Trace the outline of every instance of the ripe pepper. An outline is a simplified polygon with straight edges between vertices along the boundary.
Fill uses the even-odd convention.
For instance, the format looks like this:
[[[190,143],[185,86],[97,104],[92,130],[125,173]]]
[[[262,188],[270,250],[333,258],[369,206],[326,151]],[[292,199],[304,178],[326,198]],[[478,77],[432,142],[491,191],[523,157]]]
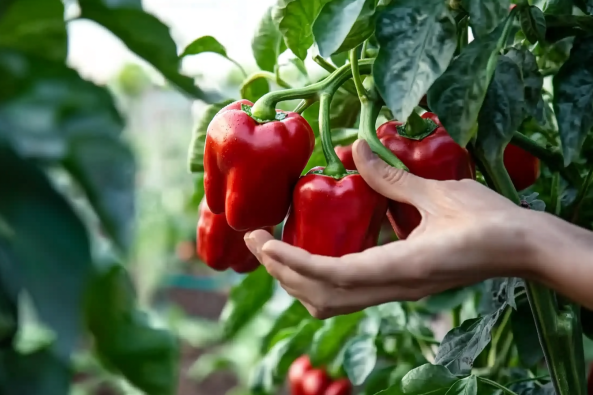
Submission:
[[[521,191],[533,185],[536,181],[540,174],[540,163],[539,159],[528,152],[517,146],[512,144],[508,144],[505,149],[504,156],[504,164],[516,190]]]
[[[285,224],[282,237],[283,241],[306,250],[313,254],[338,257],[351,253],[359,252],[377,245],[381,224],[387,209],[387,199],[370,188],[358,173],[351,172],[339,179],[323,174],[324,167],[317,167],[310,170],[305,176],[301,178],[294,189],[292,205]]]
[[[352,151],[353,145],[348,145],[346,146],[336,146],[334,149],[340,160],[343,164],[346,170],[357,170],[353,159],[353,155]]]
[[[380,126],[377,131],[377,135],[383,144],[406,165],[411,173],[427,179],[442,180],[459,180],[467,178],[475,179],[475,165],[470,155],[466,149],[459,146],[449,135],[443,127],[435,114],[426,112],[421,117],[413,113],[406,125],[396,121],[390,121]],[[405,239],[421,223],[421,215],[415,207],[399,202],[389,201],[389,210],[388,215],[394,230],[400,239]]]
[[[351,395],[352,391],[352,386],[348,379],[341,379],[334,381],[329,377],[324,369],[320,368],[314,368],[311,364],[309,357],[304,355],[295,360],[290,367],[288,374],[288,378],[291,395]]]
[[[209,125],[205,144],[204,163],[204,182],[206,199],[213,213],[218,214],[224,213],[229,224],[233,229],[241,231],[251,230],[276,225],[283,221],[288,211],[294,186],[297,182],[311,155],[314,147],[314,134],[306,120],[297,113],[278,111],[275,121],[258,122],[250,114],[252,103],[246,100],[240,100],[225,107],[217,114]]]
[[[249,250],[244,241],[245,231],[237,231],[231,228],[227,222],[224,214],[214,214],[209,208],[204,198],[199,208],[199,217],[197,227],[197,254],[203,262],[213,269],[219,271],[223,271],[230,268],[238,273],[247,273],[253,271],[258,268],[259,264],[258,260]],[[271,232],[271,229],[266,229]]]

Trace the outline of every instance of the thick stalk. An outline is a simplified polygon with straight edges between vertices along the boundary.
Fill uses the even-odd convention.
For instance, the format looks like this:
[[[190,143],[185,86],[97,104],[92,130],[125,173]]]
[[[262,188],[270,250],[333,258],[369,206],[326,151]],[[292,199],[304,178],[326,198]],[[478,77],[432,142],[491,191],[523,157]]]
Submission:
[[[331,138],[330,117],[330,106],[333,93],[329,92],[325,92],[321,94],[320,101],[320,111],[319,115],[320,133],[323,152],[327,163],[323,173],[325,175],[337,178],[341,178],[347,174],[346,170],[336,153],[335,153]]]
[[[318,55],[317,55],[313,57],[313,59],[318,65],[330,73],[332,73],[337,70],[337,67],[330,63],[325,60],[325,59]],[[357,95],[356,89],[352,81],[348,81],[343,84],[342,88],[350,93],[354,95]]]
[[[270,92],[259,99],[252,108],[252,112],[253,116],[261,119],[274,120],[276,113],[275,107],[278,102],[297,99],[309,99],[317,97],[320,92],[335,90],[346,81],[351,78],[351,70],[350,65],[344,65],[338,69],[324,80],[307,86],[306,87]],[[360,73],[367,74],[371,72],[372,60],[363,60],[360,64]]]
[[[568,350],[575,349],[575,340],[572,335],[574,328],[574,322],[564,322],[560,329],[558,323],[558,306],[556,305],[554,292],[539,283],[526,281],[526,293],[533,314],[538,336],[556,393],[560,395],[584,395],[584,386],[581,374],[575,374],[573,363],[578,363]],[[519,197],[505,169],[501,157],[489,162],[478,152],[476,159],[489,175],[497,192],[518,204]]]

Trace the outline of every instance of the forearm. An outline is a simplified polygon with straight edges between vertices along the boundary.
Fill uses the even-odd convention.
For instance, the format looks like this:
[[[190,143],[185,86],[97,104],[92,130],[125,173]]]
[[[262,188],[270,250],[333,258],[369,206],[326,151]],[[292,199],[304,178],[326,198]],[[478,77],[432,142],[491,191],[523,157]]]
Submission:
[[[578,303],[593,309],[593,232],[581,228],[548,214],[534,212],[529,223],[530,263],[534,279],[555,290],[561,294]]]

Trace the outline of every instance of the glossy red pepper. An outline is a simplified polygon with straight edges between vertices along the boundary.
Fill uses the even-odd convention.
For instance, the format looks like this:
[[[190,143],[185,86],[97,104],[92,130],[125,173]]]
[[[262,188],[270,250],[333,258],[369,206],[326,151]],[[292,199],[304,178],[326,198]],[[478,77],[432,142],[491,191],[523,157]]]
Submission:
[[[314,147],[314,134],[306,120],[297,113],[287,112],[284,120],[259,123],[241,109],[242,105],[253,106],[248,100],[242,100],[226,106],[215,116],[208,128],[205,146],[204,161],[204,182],[206,199],[213,213],[218,214],[225,213],[228,223],[233,229],[241,231],[250,230],[276,225],[283,221],[289,209],[293,189],[306,165]]]
[[[244,239],[245,231],[236,231],[229,226],[225,218],[225,214],[214,214],[209,208],[204,198],[199,208],[199,217],[197,227],[197,254],[199,258],[211,268],[218,271],[223,271],[230,268],[239,273],[245,273],[253,271],[258,268],[259,263],[255,256],[250,252],[245,243]],[[265,230],[272,232],[271,227]]]
[[[311,364],[309,357],[304,355],[295,360],[290,367],[288,374],[288,379],[291,395],[352,395],[352,385],[348,379],[341,379],[334,381],[331,379],[323,368],[314,368]]]
[[[437,126],[427,137],[418,136],[419,139],[401,136],[397,129],[404,124],[396,121],[390,121],[380,126],[377,131],[377,135],[383,144],[395,154],[409,169],[411,173],[427,179],[442,180],[459,180],[467,178],[475,178],[475,165],[470,155],[466,149],[461,147],[454,141],[443,127],[435,113],[423,113],[422,118],[432,120]],[[421,215],[415,207],[399,202],[390,201],[388,216],[397,235],[400,239],[405,239],[421,223]]]
[[[357,170],[353,158],[352,145],[348,145],[346,146],[336,146],[334,149],[340,160],[343,164],[346,170]]]
[[[338,257],[351,253],[359,252],[377,245],[381,224],[387,209],[387,199],[370,188],[358,173],[351,173],[339,179],[321,174],[323,167],[317,167],[310,170],[305,176],[301,178],[294,189],[292,205],[283,231],[282,240],[290,244],[302,248],[313,254]]]
[[[512,144],[508,144],[504,153],[504,165],[517,191],[521,191],[533,185],[537,180],[540,174],[540,163],[539,159],[528,152],[517,146]]]

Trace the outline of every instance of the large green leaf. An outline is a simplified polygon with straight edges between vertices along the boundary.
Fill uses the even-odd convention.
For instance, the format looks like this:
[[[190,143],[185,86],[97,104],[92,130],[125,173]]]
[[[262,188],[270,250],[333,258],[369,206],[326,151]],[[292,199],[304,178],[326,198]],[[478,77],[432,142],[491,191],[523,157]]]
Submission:
[[[312,28],[315,21],[324,5],[332,0],[279,0],[277,6],[273,8],[272,16],[275,23],[278,27],[284,38],[287,47],[298,57],[304,60],[307,54],[307,50],[310,48],[314,41]]]
[[[356,21],[345,38],[340,46],[335,52],[338,53],[350,50],[358,46],[366,40],[370,41],[373,37],[373,32],[375,31],[376,11],[377,0],[366,0],[362,9]]]
[[[367,1],[374,5],[374,0],[335,0],[327,3],[321,11],[313,26],[313,33],[321,56],[325,57],[329,56],[338,50],[346,38],[356,22],[364,6]]]
[[[186,46],[180,57],[184,57],[209,52],[218,54],[226,58],[227,56],[225,47],[212,36],[202,36]]]
[[[509,0],[462,0],[462,4],[465,10],[469,11],[470,19],[470,23],[474,36],[481,38],[486,36],[494,30],[508,14],[511,1]]]
[[[0,72],[8,78],[0,82],[0,123],[11,125],[10,129],[0,130],[0,138],[8,139],[22,156],[50,163],[63,163],[82,187],[102,222],[105,231],[124,251],[130,247],[132,239],[132,224],[134,217],[134,207],[135,163],[130,149],[120,136],[123,128],[123,122],[108,91],[82,79],[77,72],[60,63],[12,51],[0,51]],[[13,68],[16,63],[20,64],[18,69]]]
[[[72,374],[67,361],[60,360],[52,353],[50,349],[42,349],[30,354],[20,354],[14,350],[9,348],[0,351],[0,392],[4,395],[59,395],[68,394],[72,378]]]
[[[409,395],[444,395],[447,391],[457,380],[457,379],[446,367],[438,365],[425,364],[407,373],[402,380],[401,385],[404,394]]]
[[[350,340],[346,346],[343,359],[343,367],[353,385],[357,386],[362,384],[374,369],[377,362],[377,348],[375,344],[375,336],[361,335]]]
[[[477,130],[476,124],[479,112],[486,94],[487,89],[495,69],[496,61],[499,54],[497,46],[503,30],[502,24],[496,30],[481,39],[476,39],[470,43],[452,63],[443,75],[436,80],[428,92],[428,107],[437,114],[444,127],[455,141],[463,147],[471,140]]]
[[[376,36],[381,48],[373,66],[373,74],[379,92],[397,120],[405,121],[436,79],[447,69],[456,48],[456,33],[455,23],[444,2],[437,0],[430,0],[426,3],[413,0],[394,1],[378,14],[376,26]]]
[[[204,171],[204,166],[203,166],[205,143],[208,127],[211,121],[220,110],[233,102],[231,99],[209,105],[205,108],[203,113],[194,130],[188,153],[188,167],[190,172],[195,173],[199,173]]]
[[[274,72],[279,55],[286,49],[282,35],[272,20],[272,8],[269,8],[264,15],[261,20],[252,41],[252,51],[257,64],[260,69],[271,72]]]
[[[544,108],[545,104],[542,94],[543,86],[543,77],[539,70],[536,57],[526,48],[517,49],[513,47],[505,56],[513,60],[520,67],[523,79],[523,83],[525,88],[524,97],[524,111],[526,116],[530,116],[534,118],[541,124],[545,124]]]
[[[233,287],[230,292],[229,299],[221,315],[221,321],[223,324],[223,337],[228,338],[232,337],[250,321],[263,307],[273,295],[275,283],[274,278],[270,276],[263,266],[262,266],[245,277],[241,283]]]
[[[11,150],[0,144],[0,168],[4,169],[0,174],[0,185],[11,186],[4,189],[0,197],[0,216],[8,232],[0,236],[1,248],[6,248],[8,252],[2,255],[9,257],[11,269],[15,276],[12,281],[20,281],[31,297],[40,320],[54,330],[58,336],[52,350],[58,358],[67,361],[75,347],[81,339],[80,327],[83,295],[89,282],[91,271],[90,246],[85,227],[65,199],[55,191],[47,178],[40,170],[18,156]]]
[[[449,331],[442,341],[435,357],[435,363],[447,367],[452,374],[462,375],[468,374],[471,371],[474,361],[491,341],[491,331],[498,321],[499,317],[505,310],[507,305],[503,303],[503,306],[492,314],[464,321],[462,325]]]
[[[203,100],[207,102],[213,102],[219,100],[218,94],[204,92],[194,84],[193,79],[179,73],[179,60],[176,45],[170,35],[168,27],[157,18],[139,9],[113,6],[111,8],[92,0],[80,0],[81,18],[92,20],[103,26],[121,39],[129,49],[153,65],[166,78],[180,89],[194,98]]]
[[[149,324],[146,316],[135,308],[135,296],[130,279],[124,269],[118,265],[111,266],[96,272],[85,302],[85,313],[86,323],[94,339],[94,347],[100,358],[107,368],[122,375],[136,387],[149,394],[175,394],[178,371],[178,347],[176,339],[166,330],[154,328]]]
[[[68,40],[64,18],[64,6],[62,0],[20,0],[8,2],[2,12],[0,19],[0,46],[26,51],[52,60],[64,62],[66,60]]]
[[[546,30],[546,21],[543,12],[536,6],[521,8],[520,17],[521,27],[527,39],[533,44],[539,41],[541,42],[545,42]]]
[[[478,383],[475,375],[470,376],[460,380],[453,384],[447,393],[449,395],[478,395]]]
[[[478,133],[475,147],[482,152],[486,160],[490,163],[494,163],[498,160],[502,160],[504,150],[524,118],[524,87],[520,68],[512,59],[502,55],[498,60],[494,76],[488,88],[486,96],[478,117]]]
[[[260,98],[270,91],[268,80],[264,77],[258,77],[254,78],[250,78],[245,81],[240,88],[241,98],[246,99],[252,102],[256,102]]]
[[[351,314],[334,317],[327,320],[323,323],[323,327],[317,332],[313,340],[309,355],[314,366],[323,366],[329,364],[343,346],[349,336],[355,332],[360,322],[363,318],[364,314],[360,312]]]
[[[593,125],[593,34],[583,37],[576,38],[569,58],[560,69],[554,79],[554,105],[566,166],[577,158],[586,137]]]

